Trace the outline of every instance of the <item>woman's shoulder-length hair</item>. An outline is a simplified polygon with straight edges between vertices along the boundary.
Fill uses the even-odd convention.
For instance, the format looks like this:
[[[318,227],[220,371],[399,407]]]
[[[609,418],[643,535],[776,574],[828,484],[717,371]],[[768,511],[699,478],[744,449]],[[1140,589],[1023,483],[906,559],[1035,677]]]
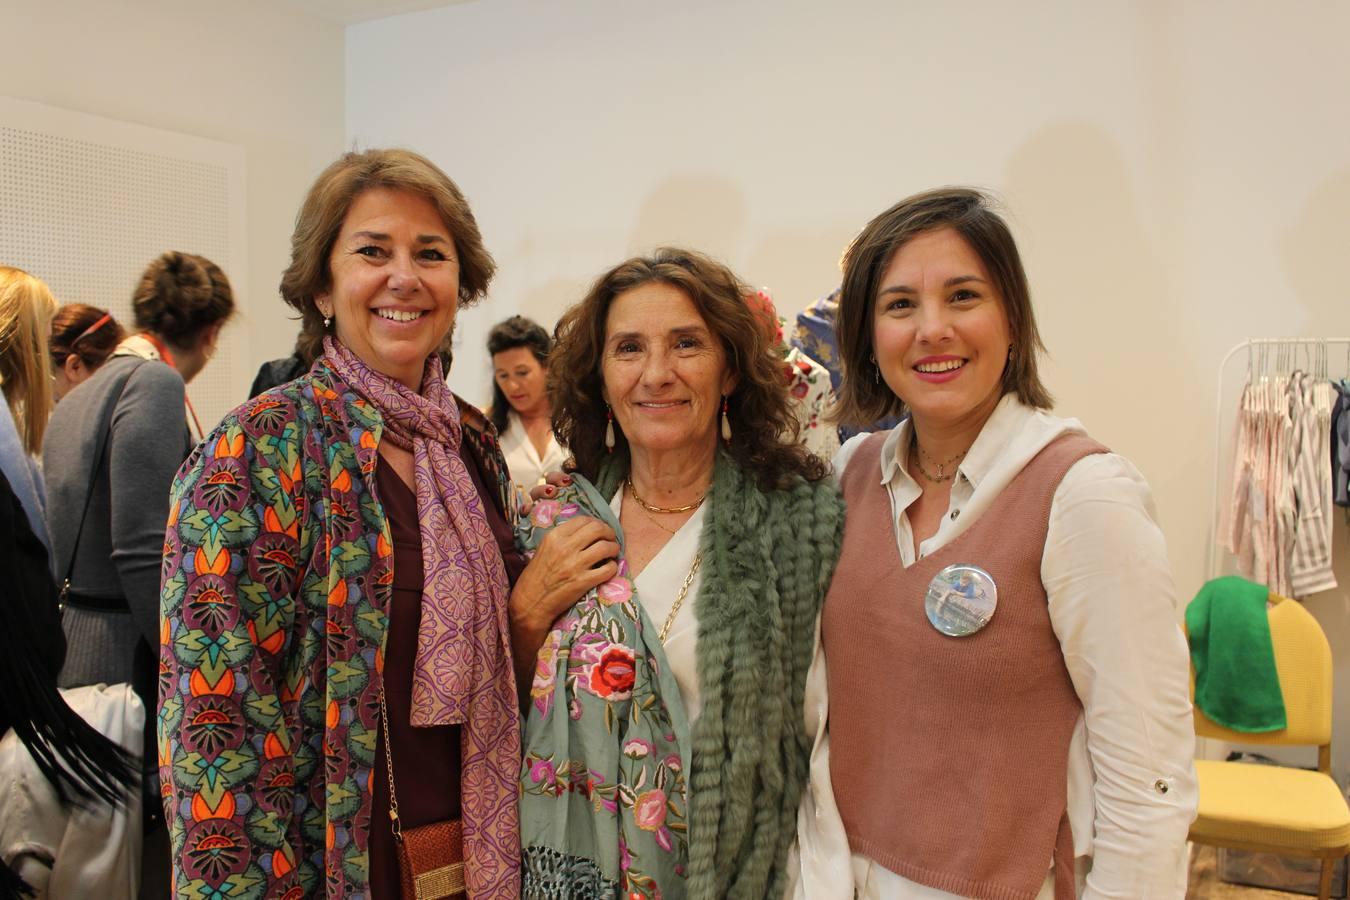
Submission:
[[[907,197],[871,220],[848,247],[843,258],[843,279],[836,323],[837,344],[844,374],[836,406],[831,416],[834,421],[861,426],[889,416],[905,415],[906,405],[877,377],[873,339],[874,308],[882,276],[897,250],[918,235],[948,227],[960,235],[981,259],[1001,297],[1012,335],[1012,351],[1003,374],[1003,393],[1015,393],[1025,405],[1048,410],[1054,403],[1038,374],[1038,354],[1046,352],[1034,316],[1026,276],[1017,246],[1007,225],[984,193],[965,187],[943,187]]]
[[[348,212],[360,193],[379,188],[409,192],[425,198],[435,206],[453,240],[459,267],[459,307],[469,307],[478,301],[486,292],[495,271],[495,262],[485,247],[474,214],[458,185],[426,157],[407,149],[374,149],[344,154],[325,169],[310,188],[298,213],[291,241],[291,260],[280,281],[281,298],[301,314],[301,330],[295,350],[308,363],[321,355],[325,326],[315,298],[331,289],[330,256]]]

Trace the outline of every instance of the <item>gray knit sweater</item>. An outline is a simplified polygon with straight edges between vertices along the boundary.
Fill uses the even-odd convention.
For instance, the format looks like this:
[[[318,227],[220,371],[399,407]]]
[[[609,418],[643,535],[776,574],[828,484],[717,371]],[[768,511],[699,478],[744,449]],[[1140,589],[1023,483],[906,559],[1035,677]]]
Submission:
[[[143,664],[132,668],[135,657],[154,659],[158,646],[160,570],[172,477],[191,449],[184,408],[184,382],[175,369],[161,362],[114,356],[89,380],[65,396],[52,414],[45,442],[44,469],[48,484],[48,520],[58,581],[65,576],[75,553],[71,591],[101,598],[125,598],[128,613],[66,607],[63,622],[70,647],[60,681],[62,686],[131,681],[153,692],[153,677],[147,686]],[[101,430],[111,429],[101,458],[93,459]],[[92,478],[93,492],[81,532],[79,526]],[[115,393],[124,381],[120,399]]]

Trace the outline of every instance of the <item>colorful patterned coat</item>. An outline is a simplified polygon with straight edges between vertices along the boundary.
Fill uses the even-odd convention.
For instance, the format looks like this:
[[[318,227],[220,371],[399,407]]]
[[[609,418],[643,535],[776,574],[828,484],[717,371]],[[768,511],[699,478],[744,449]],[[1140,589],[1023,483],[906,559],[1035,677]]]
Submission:
[[[256,397],[227,416],[189,458],[174,483],[164,551],[158,752],[177,896],[197,898],[365,897],[368,877],[368,841],[378,722],[378,691],[392,583],[392,546],[389,526],[373,486],[382,425],[379,413],[320,360],[308,375]],[[461,406],[474,423],[463,434],[498,484],[497,509],[506,509],[510,488],[493,432],[477,411]]]

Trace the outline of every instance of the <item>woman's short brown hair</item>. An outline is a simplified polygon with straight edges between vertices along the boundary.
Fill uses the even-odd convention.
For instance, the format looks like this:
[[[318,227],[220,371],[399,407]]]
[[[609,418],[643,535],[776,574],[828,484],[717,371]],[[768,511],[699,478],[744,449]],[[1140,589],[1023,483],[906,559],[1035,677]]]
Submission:
[[[1034,317],[1027,280],[1016,244],[1004,220],[993,209],[989,197],[974,189],[947,186],[905,198],[869,222],[846,250],[843,261],[843,280],[835,331],[844,375],[834,416],[837,421],[862,426],[888,416],[905,414],[906,408],[902,400],[877,378],[873,334],[874,308],[882,276],[897,250],[919,234],[950,227],[968,243],[987,269],[1003,301],[1012,337],[1012,351],[1003,374],[1003,393],[1015,392],[1026,406],[1049,409],[1053,400],[1038,375],[1037,354],[1045,351]]]
[[[722,264],[696,251],[661,247],[650,256],[630,258],[601,275],[581,301],[565,312],[557,327],[548,378],[554,433],[572,453],[577,471],[594,480],[607,451],[603,443],[607,420],[602,390],[602,366],[609,309],[616,296],[647,284],[663,283],[685,292],[722,346],[729,369],[736,376],[736,385],[727,402],[732,431],[728,453],[767,490],[784,486],[794,475],[817,481],[827,473],[823,462],[806,451],[798,439],[798,425],[790,409],[781,359],[773,353],[764,332],[745,300],[751,289]],[[626,451],[627,440],[615,423],[616,452]]]
[[[429,159],[406,149],[374,149],[344,154],[321,173],[309,191],[298,214],[292,238],[291,263],[282,276],[280,287],[283,300],[301,313],[301,330],[296,349],[304,359],[320,356],[325,329],[315,298],[331,290],[331,253],[349,209],[360,193],[377,188],[406,191],[427,198],[437,209],[454,242],[460,268],[459,306],[470,306],[485,294],[496,265],[483,243],[474,215],[458,186]]]

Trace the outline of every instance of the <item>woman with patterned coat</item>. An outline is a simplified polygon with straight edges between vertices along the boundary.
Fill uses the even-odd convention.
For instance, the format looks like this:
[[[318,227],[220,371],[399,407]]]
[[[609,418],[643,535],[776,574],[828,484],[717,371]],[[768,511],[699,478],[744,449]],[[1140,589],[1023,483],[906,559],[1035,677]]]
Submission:
[[[227,416],[184,467],[175,484],[165,547],[159,748],[178,894],[217,897],[397,897],[411,887],[403,849],[427,849],[447,895],[502,900],[519,896],[517,790],[520,733],[506,617],[508,596],[523,562],[512,549],[505,470],[490,424],[447,391],[439,355],[459,307],[481,298],[495,269],[462,193],[433,163],[409,151],[376,150],[343,156],[318,178],[299,214],[281,294],[302,313],[303,340],[322,346],[308,374],[257,397]]]

